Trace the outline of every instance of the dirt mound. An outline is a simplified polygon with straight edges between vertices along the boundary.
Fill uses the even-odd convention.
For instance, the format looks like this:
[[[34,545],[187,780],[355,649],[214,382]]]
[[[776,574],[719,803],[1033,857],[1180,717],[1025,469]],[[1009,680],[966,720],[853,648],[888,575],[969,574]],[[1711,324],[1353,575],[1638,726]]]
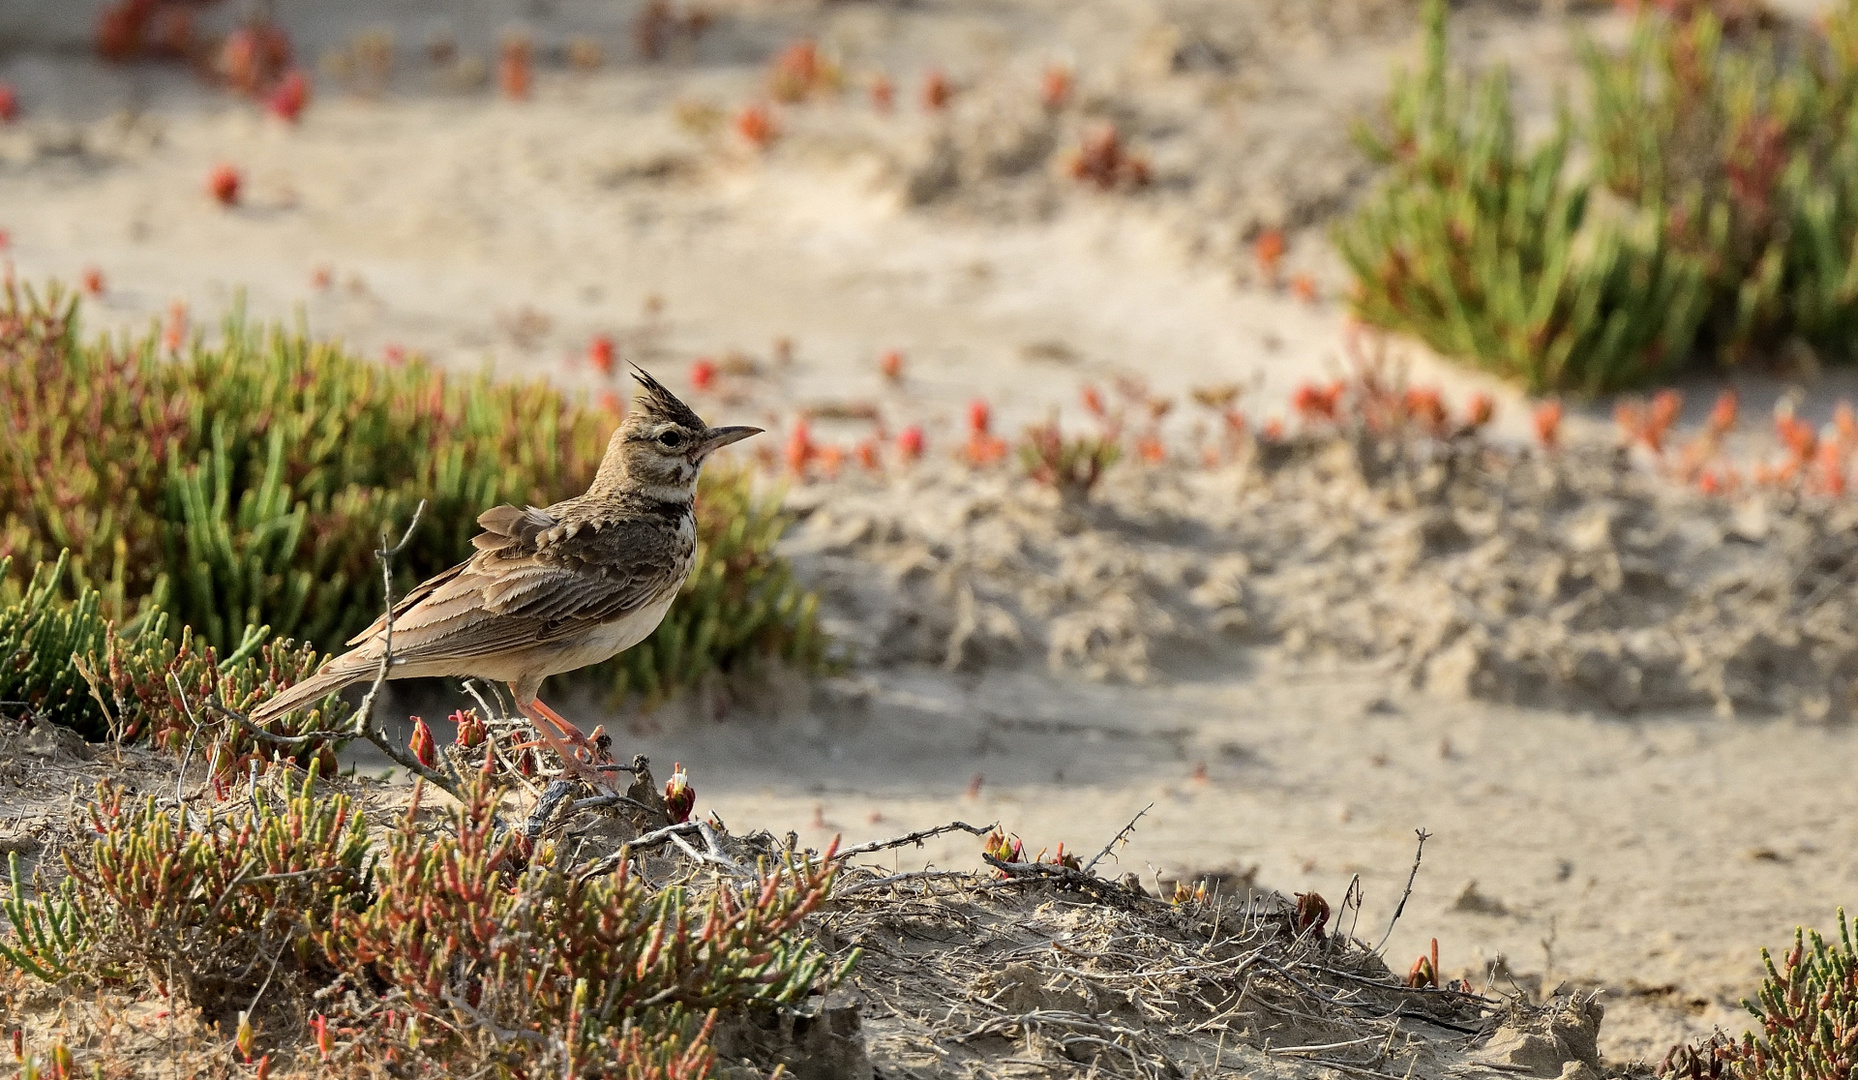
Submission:
[[[1579,447],[1554,456],[1471,441],[1437,444],[1373,441],[1337,434],[1255,445],[1242,463],[1209,470],[1176,465],[1114,469],[1090,506],[1073,513],[1029,480],[926,469],[884,491],[853,480],[797,492],[793,504],[806,515],[788,548],[835,630],[871,665],[926,663],[961,670],[1034,661],[1094,678],[1140,681],[1177,664],[1241,662],[1248,650],[1267,646],[1291,657],[1382,661],[1413,685],[1441,695],[1618,713],[1710,707],[1726,715],[1790,715],[1818,721],[1849,716],[1858,643],[1851,583],[1858,570],[1858,508],[1767,493],[1736,502],[1683,492],[1613,450]]]
[[[1597,1076],[1601,1065],[1595,1043],[1603,1010],[1589,998],[1561,999],[1544,1007],[1480,996],[1461,984],[1445,989],[1405,987],[1363,943],[1326,932],[1288,899],[1275,893],[1159,900],[1131,882],[1115,884],[1072,869],[1024,863],[988,877],[956,873],[846,874],[817,932],[836,947],[862,949],[862,960],[842,994],[860,1007],[868,1057],[879,1072],[929,1076],[1017,1074],[1019,1066],[1143,1077],[1184,1076],[1224,1067],[1252,1075],[1289,1077],[1327,1074],[1442,1076],[1475,1065],[1534,1076]]]
[[[1218,875],[1159,899],[1132,874],[1114,881],[1093,872],[1128,830],[1088,864],[1062,854],[1052,863],[990,836],[984,871],[896,870],[862,865],[946,832],[983,833],[987,828],[955,823],[848,850],[825,904],[803,929],[849,976],[787,1005],[730,1008],[715,1033],[721,1077],[763,1076],[776,1064],[803,1080],[867,1080],[880,1075],[1007,1076],[1028,1064],[1068,1072],[1160,1079],[1223,1066],[1281,1078],[1347,1074],[1439,1077],[1476,1065],[1541,1077],[1597,1076],[1600,1007],[1580,996],[1538,1004],[1481,993],[1467,983],[1407,986],[1352,932],[1360,911],[1345,906],[1334,913],[1314,894],[1291,899],[1241,881],[1222,893]],[[536,798],[509,791],[506,821],[583,881],[626,864],[644,881],[698,890],[762,888],[774,868],[822,857],[766,830],[734,835],[715,819],[664,825],[663,803],[591,794],[578,783],[557,778]],[[161,1065],[225,1076],[228,1031],[246,1017],[184,995],[158,1000],[145,984],[40,986],[20,972],[0,972],[0,1019],[38,1048],[60,1039],[88,1063],[139,1071]],[[139,797],[212,805],[217,812],[288,795],[287,766],[224,789],[224,800],[209,798],[201,771],[176,779],[170,760],[150,752],[97,753],[53,746],[57,776],[15,778],[23,802],[40,810],[24,864],[49,876],[20,876],[41,888],[60,877],[65,855],[85,849],[84,810],[65,793],[108,775]],[[329,995],[283,975],[259,1021],[285,1075],[319,1075],[305,1018]],[[355,799],[377,843],[409,809],[409,787],[350,777],[321,782]],[[429,790],[419,818],[439,830],[450,820],[441,794]],[[632,795],[649,797],[655,789],[643,758]],[[38,729],[28,725],[7,735],[16,742]]]

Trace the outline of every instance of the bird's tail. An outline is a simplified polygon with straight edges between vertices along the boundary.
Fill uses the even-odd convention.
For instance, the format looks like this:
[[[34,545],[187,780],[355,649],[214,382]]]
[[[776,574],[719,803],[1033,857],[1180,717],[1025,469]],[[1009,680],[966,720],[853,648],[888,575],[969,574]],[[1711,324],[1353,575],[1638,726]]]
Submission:
[[[289,687],[261,704],[250,714],[249,721],[261,727],[292,712],[311,706],[327,696],[351,684],[369,679],[377,669],[378,662],[357,661],[353,654],[347,654],[331,661],[318,673]]]

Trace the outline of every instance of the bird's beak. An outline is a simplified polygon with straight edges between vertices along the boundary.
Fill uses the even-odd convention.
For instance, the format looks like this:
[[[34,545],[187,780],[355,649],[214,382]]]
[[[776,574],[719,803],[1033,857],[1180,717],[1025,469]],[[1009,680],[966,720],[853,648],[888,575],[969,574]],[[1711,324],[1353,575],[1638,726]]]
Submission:
[[[692,454],[693,460],[701,461],[715,450],[763,432],[760,428],[749,426],[728,426],[708,429]]]

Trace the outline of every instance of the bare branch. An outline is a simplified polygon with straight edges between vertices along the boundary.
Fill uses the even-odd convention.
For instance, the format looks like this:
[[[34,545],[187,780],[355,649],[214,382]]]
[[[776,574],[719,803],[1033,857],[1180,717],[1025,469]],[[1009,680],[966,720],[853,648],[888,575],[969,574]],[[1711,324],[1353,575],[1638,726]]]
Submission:
[[[1120,830],[1112,838],[1097,855],[1092,858],[1083,868],[1084,873],[1088,874],[1103,858],[1109,855],[1115,846],[1133,832],[1136,823],[1152,809],[1154,804],[1151,802],[1140,811]]]
[[[1404,891],[1382,940],[1373,951],[1378,954],[1385,948],[1410,896],[1423,855],[1423,847],[1430,834],[1422,828],[1416,830],[1417,842],[1415,856]]]
[[[977,836],[985,836],[998,828],[998,822],[983,826],[973,826],[960,820],[882,841],[875,841],[851,847],[839,852],[839,857],[844,858],[884,850],[914,845],[919,847],[924,840],[935,836],[958,831]]]

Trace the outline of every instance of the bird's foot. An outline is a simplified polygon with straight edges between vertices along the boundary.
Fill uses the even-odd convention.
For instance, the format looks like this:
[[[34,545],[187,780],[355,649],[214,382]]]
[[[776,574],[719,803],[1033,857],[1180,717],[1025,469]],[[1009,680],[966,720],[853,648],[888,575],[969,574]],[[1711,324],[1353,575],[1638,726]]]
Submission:
[[[611,739],[605,734],[603,726],[596,728],[590,737],[538,698],[520,710],[531,722],[540,738],[540,742],[558,755],[568,773],[587,780],[598,788],[616,792],[625,790],[617,775],[624,770],[615,766],[609,750]]]

